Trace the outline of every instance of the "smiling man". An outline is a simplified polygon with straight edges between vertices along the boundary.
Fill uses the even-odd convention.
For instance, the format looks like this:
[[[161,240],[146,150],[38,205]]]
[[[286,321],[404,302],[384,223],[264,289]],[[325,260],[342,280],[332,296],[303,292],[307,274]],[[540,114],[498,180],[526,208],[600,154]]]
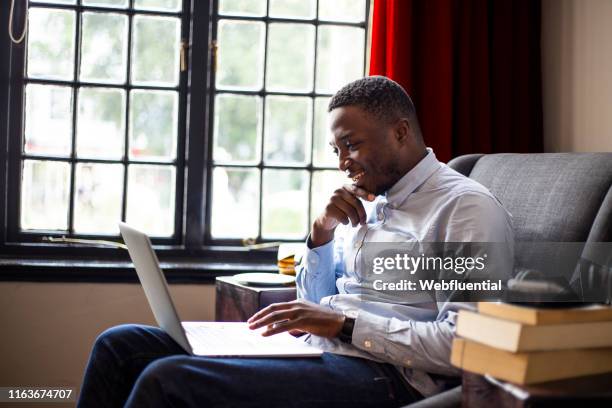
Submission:
[[[382,367],[393,366],[407,386],[425,397],[440,392],[455,382],[458,371],[450,365],[450,352],[457,309],[470,305],[448,302],[419,303],[417,299],[387,297],[372,290],[372,275],[362,269],[361,252],[367,243],[436,242],[500,242],[509,248],[499,256],[512,257],[513,234],[510,215],[484,186],[458,173],[437,160],[432,150],[426,148],[412,101],[400,85],[384,77],[367,77],[349,84],[336,93],[329,105],[333,138],[331,145],[338,156],[339,168],[353,181],[334,192],[323,212],[314,222],[307,244],[308,249],[297,275],[298,301],[272,305],[253,316],[249,321],[252,328],[267,326],[267,335],[286,330],[311,333],[307,341],[329,352],[376,361]],[[510,271],[504,267],[493,270],[496,279],[507,279]],[[500,265],[511,266],[511,259],[498,259]],[[392,380],[389,386],[399,386]]]
[[[314,222],[307,243],[308,249],[297,275],[298,301],[271,305],[248,319],[250,329],[262,328],[266,337],[286,330],[296,335],[308,333],[302,338],[326,351],[321,358],[218,358],[189,356],[160,328],[138,325],[123,325],[112,328],[101,334],[96,341],[87,367],[78,406],[100,406],[153,407],[162,406],[227,407],[396,407],[435,393],[456,382],[457,371],[449,363],[450,347],[458,304],[430,302],[426,304],[407,298],[390,298],[371,290],[370,276],[360,266],[361,248],[371,242],[513,242],[509,215],[485,188],[437,161],[433,152],[425,147],[413,104],[404,90],[396,83],[384,77],[367,77],[341,88],[330,102],[332,145],[338,156],[340,170],[345,172],[351,182],[334,192],[323,212]]]

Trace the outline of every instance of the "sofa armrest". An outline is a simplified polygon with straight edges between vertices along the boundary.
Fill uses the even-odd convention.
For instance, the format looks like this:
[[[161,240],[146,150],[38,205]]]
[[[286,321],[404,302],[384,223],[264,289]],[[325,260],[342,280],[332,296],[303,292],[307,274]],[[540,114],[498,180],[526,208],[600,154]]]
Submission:
[[[462,395],[461,391],[463,387],[459,386],[443,392],[424,399],[408,405],[401,408],[456,408],[461,407]]]

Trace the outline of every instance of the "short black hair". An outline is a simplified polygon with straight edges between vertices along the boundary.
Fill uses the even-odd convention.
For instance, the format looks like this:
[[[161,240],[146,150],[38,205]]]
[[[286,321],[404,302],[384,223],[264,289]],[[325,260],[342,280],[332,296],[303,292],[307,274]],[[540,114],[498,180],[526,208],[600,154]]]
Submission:
[[[384,76],[369,76],[354,81],[346,85],[338,91],[331,99],[328,106],[328,112],[340,107],[347,106],[357,106],[384,122],[389,123],[399,120],[400,118],[415,119],[416,115],[415,108],[411,99],[405,90],[396,82]]]

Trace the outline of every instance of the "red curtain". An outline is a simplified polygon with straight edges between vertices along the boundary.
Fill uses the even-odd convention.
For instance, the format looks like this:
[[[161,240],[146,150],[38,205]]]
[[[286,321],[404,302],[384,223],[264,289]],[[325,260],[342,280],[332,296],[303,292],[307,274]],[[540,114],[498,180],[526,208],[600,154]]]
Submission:
[[[432,147],[440,160],[446,161],[459,155],[470,153],[517,152],[542,152],[542,116],[540,50],[540,0],[374,0],[370,75],[384,75],[400,83],[413,98],[427,145]]]

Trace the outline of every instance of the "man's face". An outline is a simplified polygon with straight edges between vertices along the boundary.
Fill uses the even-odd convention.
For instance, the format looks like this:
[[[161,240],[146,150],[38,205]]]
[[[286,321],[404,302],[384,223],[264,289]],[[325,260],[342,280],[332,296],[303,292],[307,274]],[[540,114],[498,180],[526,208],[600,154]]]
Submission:
[[[339,162],[339,169],[347,174],[353,184],[377,195],[384,193],[402,176],[400,162],[400,150],[401,146],[394,134],[394,127],[381,121],[357,106],[345,106],[332,110],[330,114],[331,130],[333,138],[330,144],[338,156]]]

